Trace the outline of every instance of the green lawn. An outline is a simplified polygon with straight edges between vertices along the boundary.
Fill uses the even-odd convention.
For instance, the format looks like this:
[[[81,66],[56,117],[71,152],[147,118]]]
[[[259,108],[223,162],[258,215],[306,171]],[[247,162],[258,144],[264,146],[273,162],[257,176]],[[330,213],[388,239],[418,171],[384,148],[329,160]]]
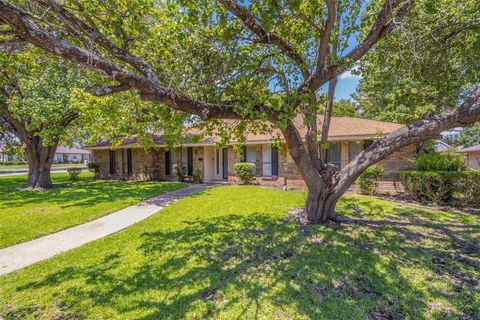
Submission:
[[[478,289],[480,276],[479,216],[438,212],[404,206],[392,202],[353,196],[346,197],[339,203],[343,213],[355,216],[359,221],[356,225],[303,226],[285,219],[287,210],[303,205],[304,194],[252,187],[217,187],[176,202],[161,212],[123,231],[9,275],[0,278],[0,313],[6,319],[191,319],[203,318],[226,319],[406,319],[473,319],[480,314],[480,293]]]
[[[86,222],[128,206],[144,199],[183,187],[183,185],[178,183],[136,182],[94,181],[90,173],[83,173],[80,180],[76,182],[71,182],[66,174],[52,174],[53,183],[64,185],[60,188],[55,188],[41,192],[37,191],[15,190],[26,183],[26,176],[20,176],[0,177],[0,248],[36,238],[69,227]]]
[[[15,171],[20,169],[27,170],[28,170],[28,165],[24,164],[14,165],[5,165],[0,163],[0,171]],[[84,167],[86,166],[82,163],[75,164],[69,163],[57,163],[59,164],[54,164],[52,165],[52,169],[65,169],[71,167]]]

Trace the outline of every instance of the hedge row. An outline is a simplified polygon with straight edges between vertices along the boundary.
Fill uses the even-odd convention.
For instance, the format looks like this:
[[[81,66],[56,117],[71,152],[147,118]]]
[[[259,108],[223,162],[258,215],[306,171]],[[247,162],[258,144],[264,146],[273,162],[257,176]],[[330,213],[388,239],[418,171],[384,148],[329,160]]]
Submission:
[[[480,206],[480,171],[465,171],[461,172],[441,171],[401,171],[400,176],[406,193],[419,200],[424,200],[440,204],[454,204],[459,201],[462,205],[475,206]]]

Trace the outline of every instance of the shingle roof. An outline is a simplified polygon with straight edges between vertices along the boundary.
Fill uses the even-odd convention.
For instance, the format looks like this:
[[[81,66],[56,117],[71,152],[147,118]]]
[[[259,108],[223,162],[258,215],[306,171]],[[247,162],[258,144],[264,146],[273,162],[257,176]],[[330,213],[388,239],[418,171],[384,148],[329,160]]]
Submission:
[[[480,151],[480,143],[479,145],[475,145],[467,148],[465,148],[458,150],[458,152],[463,153],[475,152]]]
[[[77,148],[71,148],[63,146],[58,146],[55,153],[66,154],[90,154],[91,152],[91,151],[83,149]]]
[[[381,121],[349,117],[332,117],[329,132],[329,139],[333,140],[362,138],[362,139],[375,137],[379,135],[384,135],[392,132],[404,126],[399,124]],[[274,137],[281,134],[280,129],[274,129],[268,134],[247,132],[246,137],[248,142],[261,141],[269,141]],[[294,124],[299,130],[300,136],[305,136],[307,128],[303,122],[302,118],[298,117],[294,119]],[[213,134],[202,139],[197,143],[206,144],[214,144],[221,141],[217,135]],[[164,145],[165,141],[161,133],[153,134],[153,140],[156,145]],[[138,140],[136,134],[124,140],[121,145],[128,145],[137,144]],[[227,125],[234,127],[238,121],[232,120],[223,120]],[[96,147],[109,146],[109,141],[101,141],[94,146]],[[317,120],[319,130],[322,128],[323,116],[318,116]],[[192,129],[187,130],[192,134],[199,134],[202,130]],[[191,139],[187,134],[185,137],[185,144],[193,143]]]

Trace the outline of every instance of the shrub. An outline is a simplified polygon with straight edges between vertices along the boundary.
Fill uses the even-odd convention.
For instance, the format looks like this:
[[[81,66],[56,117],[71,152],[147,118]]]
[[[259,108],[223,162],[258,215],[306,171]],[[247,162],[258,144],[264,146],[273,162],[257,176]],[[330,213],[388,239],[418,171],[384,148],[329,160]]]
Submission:
[[[467,205],[476,206],[480,206],[480,171],[465,171],[461,172],[449,171],[401,171],[400,177],[405,189],[406,193],[419,200],[431,202],[438,204],[454,204],[455,201],[459,201],[463,204]]]
[[[186,168],[182,166],[176,166],[174,170],[174,172],[178,182],[184,182],[185,180],[186,172]]]
[[[384,171],[383,167],[379,165],[374,164],[368,168],[358,177],[357,181],[357,185],[359,189],[359,193],[369,195],[373,195],[377,193],[377,190],[379,181],[383,175]]]
[[[100,167],[98,163],[94,162],[89,162],[87,165],[88,170],[91,172],[95,173],[95,175],[99,173],[99,171]]]
[[[413,162],[417,171],[450,171],[455,172],[464,171],[468,168],[464,158],[460,155],[449,152],[446,153],[424,153],[418,156]]]
[[[199,183],[197,184],[203,183],[203,173],[201,169],[199,168],[195,168],[192,173],[193,179],[193,183]]]
[[[71,168],[67,168],[67,172],[68,172],[70,176],[70,180],[75,181],[77,181],[80,174],[82,170],[82,168],[76,167],[69,167]]]
[[[253,171],[255,167],[255,164],[251,163],[244,162],[241,162],[234,164],[234,170],[236,175],[240,180],[246,184],[248,184],[252,182],[254,176]]]
[[[17,160],[13,161],[1,162],[0,164],[4,166],[17,165],[26,165],[27,163],[23,161]]]
[[[460,196],[459,199],[463,204],[471,206],[480,207],[480,169],[475,171],[466,171],[461,173],[461,178],[455,181],[455,193],[453,194],[458,194]]]

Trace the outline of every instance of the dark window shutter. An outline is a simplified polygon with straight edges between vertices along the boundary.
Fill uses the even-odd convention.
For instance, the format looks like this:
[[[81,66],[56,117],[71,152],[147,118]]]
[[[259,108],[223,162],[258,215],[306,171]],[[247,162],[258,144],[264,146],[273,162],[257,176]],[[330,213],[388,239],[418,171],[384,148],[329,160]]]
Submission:
[[[242,147],[242,152],[240,161],[242,162],[246,162],[247,151],[247,147],[245,146]]]
[[[271,156],[272,166],[271,170],[272,172],[272,176],[278,176],[278,148],[274,147],[272,147],[271,152],[272,152]]]
[[[170,161],[171,157],[171,152],[169,151],[165,151],[165,175],[169,176],[171,173]]]
[[[116,168],[115,151],[113,150],[109,150],[110,166],[110,174],[115,174],[116,172]]]
[[[223,179],[228,179],[228,148],[223,148],[222,150],[223,166],[222,170],[223,174]]]
[[[369,148],[368,147],[373,144],[373,141],[371,140],[366,140],[365,142],[364,140],[363,149]]]
[[[187,175],[192,175],[193,173],[193,147],[188,147],[187,150]]]
[[[133,172],[132,160],[132,149],[127,149],[127,175],[131,176]]]

